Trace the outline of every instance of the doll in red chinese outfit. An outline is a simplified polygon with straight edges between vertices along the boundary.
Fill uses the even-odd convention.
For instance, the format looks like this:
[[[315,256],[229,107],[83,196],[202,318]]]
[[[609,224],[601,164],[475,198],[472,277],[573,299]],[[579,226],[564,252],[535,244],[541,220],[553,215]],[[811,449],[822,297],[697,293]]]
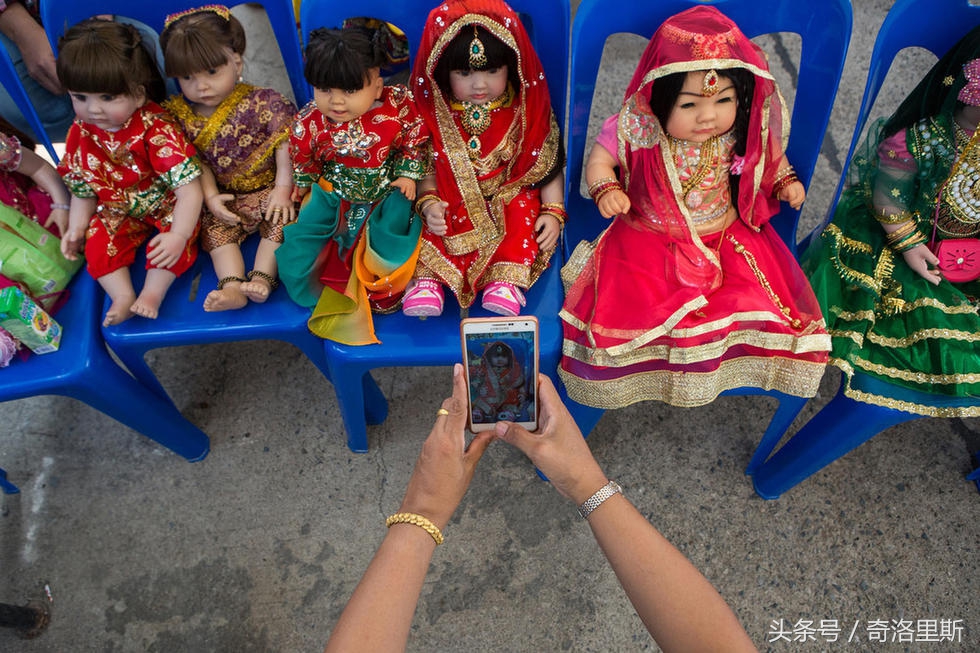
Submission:
[[[91,18],[70,28],[61,41],[57,67],[60,82],[68,91],[77,117],[67,135],[66,151],[58,169],[72,194],[68,229],[62,239],[62,252],[72,260],[83,250],[89,271],[112,299],[102,324],[115,325],[135,315],[154,319],[174,278],[188,270],[197,256],[198,221],[202,205],[201,169],[190,141],[156,101],[164,98],[163,80],[138,32],[130,25]],[[145,284],[137,296],[129,271],[139,247],[148,240]]]
[[[414,66],[412,83],[417,104],[432,133],[432,174],[421,181],[416,206],[426,223],[414,285],[406,292],[402,311],[411,316],[441,315],[444,303],[444,285],[455,294],[461,307],[469,307],[481,291],[483,308],[501,315],[517,315],[525,302],[523,294],[548,266],[565,218],[560,136],[540,62],[516,13],[501,0],[450,0],[435,8],[428,17]]]
[[[339,30],[320,28],[311,32],[306,50],[305,77],[314,88],[314,99],[299,112],[290,141],[294,168],[293,180],[303,201],[297,221],[285,228],[285,242],[276,253],[282,281],[295,303],[313,307],[309,329],[320,337],[355,345],[377,343],[371,312],[395,310],[416,266],[421,225],[412,210],[417,181],[423,176],[426,133],[406,87],[398,85],[385,86],[380,70],[389,60],[386,48],[391,36],[384,25],[374,28],[354,24]]]
[[[617,408],[650,398],[683,407],[707,404],[725,390],[746,386],[777,390],[805,398],[816,394],[831,344],[816,299],[799,266],[768,221],[778,211],[780,200],[799,208],[806,194],[783,152],[787,118],[763,53],[726,17],[713,7],[697,6],[668,19],[653,36],[628,87],[621,112],[607,120],[586,164],[586,178],[601,215],[614,221],[593,243],[580,243],[562,274],[572,279],[561,314],[565,339],[560,374],[572,399],[599,408]]]
[[[278,282],[275,252],[283,240],[283,226],[296,218],[292,199],[292,174],[288,138],[296,110],[294,104],[272,88],[259,88],[241,81],[246,39],[242,25],[223,5],[209,5],[170,16],[160,37],[167,76],[176,77],[183,95],[170,97],[163,105],[176,119],[196,147],[203,164],[202,182],[206,204],[201,223],[201,247],[210,254],[219,283],[204,299],[205,311],[235,310],[251,302],[265,302]],[[240,243],[257,231],[261,236],[252,269],[246,274]]]

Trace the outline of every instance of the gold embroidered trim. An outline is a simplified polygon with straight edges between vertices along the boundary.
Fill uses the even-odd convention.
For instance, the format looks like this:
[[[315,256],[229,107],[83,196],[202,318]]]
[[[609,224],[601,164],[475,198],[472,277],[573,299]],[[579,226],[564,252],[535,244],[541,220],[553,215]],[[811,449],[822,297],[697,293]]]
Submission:
[[[915,343],[929,339],[935,339],[954,340],[970,342],[980,342],[980,333],[974,333],[956,330],[933,328],[918,331],[905,338],[896,338],[886,337],[873,332],[868,333],[868,340],[881,346],[895,348],[906,348]]]
[[[816,395],[825,368],[825,364],[780,357],[739,357],[722,363],[717,371],[706,373],[667,371],[646,372],[607,381],[586,380],[568,373],[559,367],[558,372],[571,398],[582,403],[604,409],[621,408],[644,400],[656,400],[680,407],[694,407],[710,403],[724,391],[742,387],[756,387],[806,398]]]
[[[802,321],[798,318],[791,317],[791,310],[788,306],[784,304],[772,288],[765,275],[759,267],[754,254],[738,241],[730,232],[726,237],[733,245],[736,253],[742,254],[753,273],[767,294],[779,310],[785,321],[793,328],[798,330],[803,327]]]
[[[855,366],[867,371],[892,378],[919,384],[969,384],[980,383],[980,374],[929,374],[917,371],[894,368],[870,362],[860,358],[855,358],[851,363]]]
[[[861,402],[930,417],[939,417],[943,418],[956,417],[975,417],[980,416],[980,405],[966,406],[939,406],[910,402],[854,389],[851,384],[851,378],[855,372],[853,368],[844,360],[833,358],[829,362],[841,369],[844,374],[844,393],[848,397]],[[946,396],[937,394],[937,400]]]
[[[673,364],[689,364],[721,358],[729,349],[735,346],[746,344],[777,352],[806,353],[830,351],[831,339],[829,335],[821,333],[798,337],[791,334],[767,333],[752,329],[730,332],[722,340],[692,347],[681,347],[674,345],[653,345],[639,348],[619,354],[612,354],[610,349],[605,350],[590,348],[567,339],[563,342],[563,353],[570,358],[598,366],[618,368],[651,361],[663,361]]]

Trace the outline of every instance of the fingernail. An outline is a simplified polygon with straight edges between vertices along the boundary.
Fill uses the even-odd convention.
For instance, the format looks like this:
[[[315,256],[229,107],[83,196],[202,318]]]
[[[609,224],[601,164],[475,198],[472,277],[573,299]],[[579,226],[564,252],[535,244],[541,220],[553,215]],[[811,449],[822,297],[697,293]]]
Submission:
[[[462,364],[458,363],[457,363],[455,364],[454,365],[453,372],[453,376],[456,377],[460,375],[463,369]]]

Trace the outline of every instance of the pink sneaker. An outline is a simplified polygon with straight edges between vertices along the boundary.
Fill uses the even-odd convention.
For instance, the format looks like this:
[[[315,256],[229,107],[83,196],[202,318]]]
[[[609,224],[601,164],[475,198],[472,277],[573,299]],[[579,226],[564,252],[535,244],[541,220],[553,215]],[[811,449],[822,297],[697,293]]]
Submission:
[[[503,282],[493,282],[484,287],[482,305],[487,310],[505,316],[515,316],[519,315],[521,307],[527,303],[521,290],[511,284]]]
[[[402,305],[402,310],[405,315],[416,317],[435,316],[441,315],[444,304],[444,295],[441,284],[431,279],[420,279],[415,282],[404,295]]]

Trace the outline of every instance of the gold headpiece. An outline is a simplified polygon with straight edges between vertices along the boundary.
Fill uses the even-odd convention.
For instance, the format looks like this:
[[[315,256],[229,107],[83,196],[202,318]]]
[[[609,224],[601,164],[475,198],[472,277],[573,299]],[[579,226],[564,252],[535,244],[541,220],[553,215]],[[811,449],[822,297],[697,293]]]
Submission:
[[[470,69],[478,70],[487,65],[487,61],[484,44],[479,38],[477,31],[475,24],[473,28],[474,36],[469,46],[469,59]]]
[[[718,73],[713,69],[706,71],[703,81],[701,91],[703,96],[710,97],[716,94],[719,90],[720,86]]]
[[[165,29],[178,20],[186,16],[202,12],[211,12],[216,14],[225,20],[229,20],[230,10],[225,5],[212,4],[194,8],[171,14],[166,17],[164,27]]]

